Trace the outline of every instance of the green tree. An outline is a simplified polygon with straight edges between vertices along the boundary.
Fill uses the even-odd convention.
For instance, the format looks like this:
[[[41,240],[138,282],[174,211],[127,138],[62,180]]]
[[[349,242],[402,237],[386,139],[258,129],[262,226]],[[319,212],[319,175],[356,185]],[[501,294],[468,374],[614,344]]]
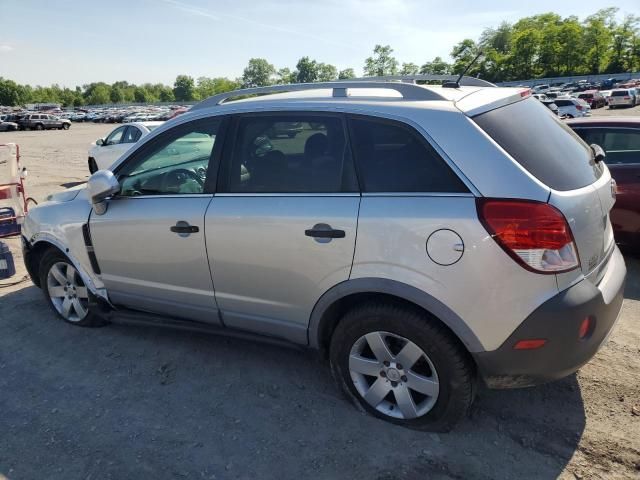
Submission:
[[[279,84],[286,84],[295,83],[296,80],[294,72],[293,74],[290,69],[285,67],[280,69],[276,72],[276,82]]]
[[[612,73],[630,71],[633,61],[634,43],[637,35],[639,18],[633,15],[626,15],[621,23],[617,25],[613,25],[612,31],[613,37],[610,61],[607,67],[607,71]]]
[[[122,88],[115,84],[111,86],[110,98],[112,103],[122,103],[124,100],[124,94]]]
[[[174,83],[173,93],[176,101],[191,101],[196,99],[196,91],[194,79],[192,77],[185,75],[178,75]]]
[[[257,87],[270,85],[272,82],[272,77],[274,77],[276,72],[275,67],[265,59],[261,58],[251,58],[248,63],[248,65],[244,70],[242,77],[242,84],[244,88],[253,87]]]
[[[397,74],[398,68],[398,61],[392,56],[393,50],[389,45],[384,46],[380,45],[376,45],[374,48],[374,54],[366,59],[364,69],[365,76],[380,76],[393,75]]]
[[[170,87],[166,86],[163,86],[159,91],[159,100],[162,102],[171,102],[175,101],[175,97],[173,91]]]
[[[402,75],[414,75],[419,73],[420,67],[417,65],[413,63],[402,63],[402,67],[400,71],[401,76]]]
[[[320,63],[317,66],[317,80],[321,82],[326,82],[336,80],[338,77],[338,72],[336,67],[330,64]]]
[[[419,74],[428,74],[443,75],[451,73],[451,65],[444,61],[440,56],[436,56],[431,62],[427,62],[420,67]]]
[[[585,65],[588,72],[598,74],[607,66],[609,58],[609,53],[613,39],[612,30],[609,26],[615,22],[614,18],[617,8],[600,9],[596,14],[587,17],[583,23],[585,56]]]
[[[85,86],[84,95],[87,105],[98,105],[103,104],[110,103],[111,86],[103,82],[97,82]]]
[[[348,68],[346,69],[340,70],[339,74],[338,75],[338,79],[344,80],[345,79],[349,79],[356,78],[355,72],[352,68]]]
[[[29,102],[30,98],[28,90],[24,87],[11,80],[0,77],[0,105],[11,106],[18,106]]]
[[[479,51],[476,42],[471,39],[464,39],[453,47],[451,52],[451,56],[454,60],[454,63],[451,68],[451,73],[456,74],[462,73],[467,66],[471,63]],[[479,65],[475,63],[467,73],[467,75],[475,75],[479,69]]]
[[[307,56],[300,58],[296,66],[295,74],[297,83],[309,83],[317,81],[319,73],[318,69],[319,65],[315,60],[312,60]]]

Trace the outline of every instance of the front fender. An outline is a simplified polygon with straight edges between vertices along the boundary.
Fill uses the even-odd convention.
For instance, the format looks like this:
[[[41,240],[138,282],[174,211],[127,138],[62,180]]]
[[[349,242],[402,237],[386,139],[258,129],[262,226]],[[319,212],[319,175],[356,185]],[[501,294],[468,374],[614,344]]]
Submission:
[[[91,208],[84,195],[79,195],[75,200],[63,202],[50,201],[33,208],[27,214],[22,228],[22,232],[28,249],[40,248],[45,243],[57,248],[67,256],[79,273],[84,282],[93,294],[102,298],[107,299],[105,287],[99,276],[93,270],[87,252],[81,227],[88,222]]]

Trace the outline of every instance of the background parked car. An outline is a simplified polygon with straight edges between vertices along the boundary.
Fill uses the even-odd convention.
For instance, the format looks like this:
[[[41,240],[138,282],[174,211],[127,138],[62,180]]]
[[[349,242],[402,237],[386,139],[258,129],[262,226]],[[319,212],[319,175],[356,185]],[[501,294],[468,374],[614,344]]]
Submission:
[[[54,129],[61,129],[68,130],[72,123],[66,119],[62,119],[56,116],[48,114],[27,114],[20,118],[18,122],[19,128],[23,130],[29,130],[33,129],[37,130]]]
[[[636,251],[640,251],[640,117],[601,117],[599,118],[578,119],[567,122],[586,143],[600,145],[606,152],[605,162],[608,166],[612,176],[617,181],[617,200],[610,214],[616,240],[619,244]]]
[[[554,100],[552,99],[546,99],[540,101],[556,115],[559,115],[559,109]]]
[[[578,118],[590,114],[590,107],[583,101],[576,98],[568,97],[562,97],[554,100],[554,102],[557,106],[561,117],[572,118]]]
[[[18,129],[18,124],[10,120],[10,115],[0,115],[0,131],[13,131]]]
[[[603,107],[607,105],[607,102],[603,95],[596,90],[589,90],[583,92],[579,94],[577,98],[584,100],[588,103],[592,109],[595,109]]]
[[[634,107],[637,103],[637,95],[635,89],[616,89],[611,92],[611,96],[609,98],[609,108],[613,109],[621,106]]]
[[[88,162],[89,171],[93,174],[96,170],[107,169],[125,152],[140,139],[147,135],[154,129],[161,125],[164,122],[137,122],[118,127],[114,130],[105,138],[98,139],[89,151]]]
[[[13,131],[18,130],[18,125],[17,123],[5,121],[0,118],[0,131]]]

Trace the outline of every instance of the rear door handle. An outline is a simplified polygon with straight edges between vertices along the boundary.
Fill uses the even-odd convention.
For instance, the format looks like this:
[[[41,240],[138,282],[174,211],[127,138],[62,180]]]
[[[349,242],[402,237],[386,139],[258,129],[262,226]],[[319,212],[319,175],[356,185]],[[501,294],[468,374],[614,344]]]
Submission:
[[[317,238],[329,239],[338,238],[344,238],[346,234],[344,230],[334,229],[329,225],[324,223],[320,223],[315,225],[310,229],[305,230],[305,235],[310,237]]]
[[[199,232],[199,227],[190,225],[188,222],[182,221],[178,221],[175,226],[171,226],[170,229],[171,232],[176,233],[180,236],[188,236],[192,233],[196,233]]]

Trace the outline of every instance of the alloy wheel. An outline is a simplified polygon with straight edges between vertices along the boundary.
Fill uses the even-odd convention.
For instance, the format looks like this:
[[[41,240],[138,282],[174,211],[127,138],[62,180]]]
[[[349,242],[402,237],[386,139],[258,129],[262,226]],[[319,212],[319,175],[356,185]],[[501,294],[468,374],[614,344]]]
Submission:
[[[423,350],[410,340],[396,334],[382,331],[376,331],[364,335],[355,342],[351,349],[349,359],[349,369],[351,378],[356,389],[361,396],[372,408],[385,415],[398,419],[413,419],[423,416],[431,410],[437,401],[439,390],[439,382],[436,370],[431,360]]]
[[[49,296],[53,305],[60,315],[67,320],[71,322],[80,322],[88,315],[88,291],[74,266],[65,262],[58,262],[52,265],[47,275],[47,287]]]

